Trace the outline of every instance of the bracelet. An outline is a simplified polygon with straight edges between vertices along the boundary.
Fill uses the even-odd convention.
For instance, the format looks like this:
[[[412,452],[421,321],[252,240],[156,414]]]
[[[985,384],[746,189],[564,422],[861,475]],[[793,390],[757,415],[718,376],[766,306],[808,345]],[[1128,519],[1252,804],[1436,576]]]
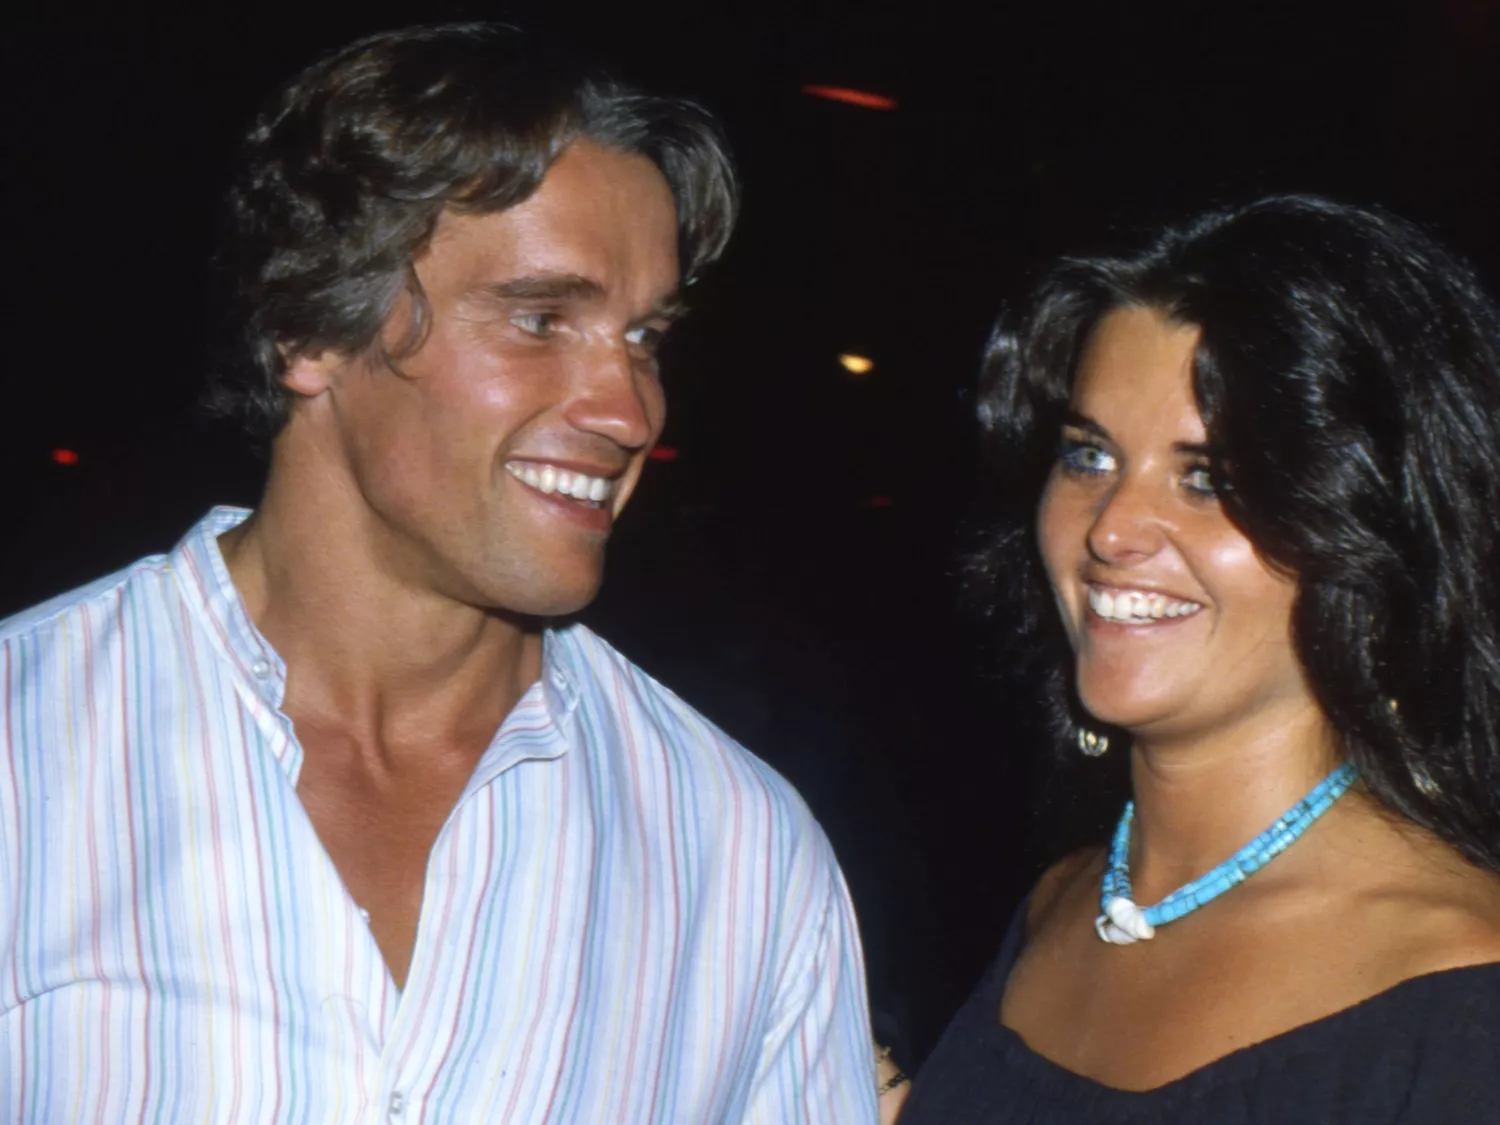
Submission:
[[[877,1099],[881,1097],[910,1080],[908,1075],[898,1068],[895,1074],[877,1088]],[[888,1046],[878,1047],[876,1053],[876,1061],[877,1065],[888,1060],[892,1053],[892,1047]]]
[[[877,1099],[885,1095],[901,1085],[910,1081],[909,1076],[903,1071],[898,1070],[894,1076],[877,1088]]]

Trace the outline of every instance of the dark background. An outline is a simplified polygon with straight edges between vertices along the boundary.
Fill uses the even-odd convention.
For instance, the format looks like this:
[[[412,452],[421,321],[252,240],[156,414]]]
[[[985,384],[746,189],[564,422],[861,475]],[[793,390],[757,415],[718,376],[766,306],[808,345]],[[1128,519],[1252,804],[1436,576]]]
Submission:
[[[1493,284],[1500,270],[1500,179],[1494,154],[1500,117],[1500,15],[1483,0],[1429,0],[1412,4],[1238,3],[850,4],[306,3],[221,8],[17,6],[3,19],[5,306],[0,433],[0,615],[169,546],[213,502],[255,503],[261,470],[234,433],[203,420],[195,407],[205,363],[205,277],[214,217],[236,139],[267,92],[315,55],[373,29],[452,18],[500,18],[564,36],[654,90],[692,95],[723,117],[745,175],[745,220],[727,259],[694,293],[698,305],[667,360],[674,461],[654,464],[617,535],[605,594],[584,618],[787,775],[807,797],[838,848],[862,918],[879,1034],[919,1060],[992,953],[1008,915],[1077,810],[1064,799],[1037,800],[1045,765],[1025,692],[985,662],[983,638],[956,604],[955,561],[973,533],[966,514],[979,488],[968,391],[990,321],[1039,264],[1064,251],[1086,251],[1142,223],[1273,190],[1315,191],[1389,206],[1431,227],[1470,256]],[[880,112],[808,97],[804,84],[847,85],[892,97],[898,108]],[[871,356],[874,372],[855,380],[836,363],[843,351]],[[56,464],[54,449],[75,450],[77,464]]]

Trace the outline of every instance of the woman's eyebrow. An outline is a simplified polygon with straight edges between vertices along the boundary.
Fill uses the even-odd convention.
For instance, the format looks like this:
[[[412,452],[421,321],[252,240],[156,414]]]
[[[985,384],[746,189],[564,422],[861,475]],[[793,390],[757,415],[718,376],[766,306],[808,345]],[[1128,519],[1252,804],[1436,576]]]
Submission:
[[[1180,454],[1208,459],[1215,455],[1212,447],[1209,443],[1190,442],[1175,442],[1173,446],[1173,451]]]
[[[1090,417],[1070,408],[1064,414],[1063,423],[1065,427],[1081,430],[1088,434],[1102,440],[1113,441],[1106,428]],[[1182,455],[1209,459],[1215,456],[1213,447],[1208,442],[1174,442],[1172,448],[1174,453]]]
[[[1106,440],[1111,440],[1110,435],[1106,429],[1095,420],[1069,407],[1063,417],[1063,426],[1081,430],[1093,436]]]

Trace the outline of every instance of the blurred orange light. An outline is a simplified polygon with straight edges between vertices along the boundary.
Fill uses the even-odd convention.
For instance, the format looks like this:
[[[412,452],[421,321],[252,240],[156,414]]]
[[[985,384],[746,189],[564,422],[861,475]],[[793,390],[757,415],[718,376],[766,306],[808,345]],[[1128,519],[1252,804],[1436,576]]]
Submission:
[[[804,85],[801,90],[810,95],[874,110],[891,110],[897,108],[897,102],[893,99],[883,95],[841,86],[815,85]]]
[[[861,375],[869,373],[873,368],[873,361],[867,357],[855,354],[839,354],[839,362],[844,369],[852,374]]]
[[[51,457],[54,462],[61,465],[74,465],[78,463],[79,459],[78,453],[70,449],[58,448],[51,451]]]
[[[673,447],[662,445],[657,445],[648,455],[649,459],[656,461],[670,462],[679,459],[679,453],[677,449]]]

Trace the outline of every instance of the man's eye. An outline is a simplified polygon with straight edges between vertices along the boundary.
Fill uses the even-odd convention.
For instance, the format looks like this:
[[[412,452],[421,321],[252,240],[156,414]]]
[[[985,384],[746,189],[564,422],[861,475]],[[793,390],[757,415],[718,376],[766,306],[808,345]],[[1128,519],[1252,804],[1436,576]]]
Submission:
[[[511,323],[529,335],[544,339],[553,335],[558,323],[558,317],[551,313],[526,313],[511,317]]]
[[[648,355],[654,357],[660,349],[665,333],[665,329],[654,326],[640,326],[626,332],[625,337],[627,343]]]
[[[1064,470],[1071,474],[1081,476],[1091,476],[1112,472],[1115,468],[1115,459],[1098,445],[1092,442],[1079,439],[1064,439],[1060,450],[1058,459]]]

